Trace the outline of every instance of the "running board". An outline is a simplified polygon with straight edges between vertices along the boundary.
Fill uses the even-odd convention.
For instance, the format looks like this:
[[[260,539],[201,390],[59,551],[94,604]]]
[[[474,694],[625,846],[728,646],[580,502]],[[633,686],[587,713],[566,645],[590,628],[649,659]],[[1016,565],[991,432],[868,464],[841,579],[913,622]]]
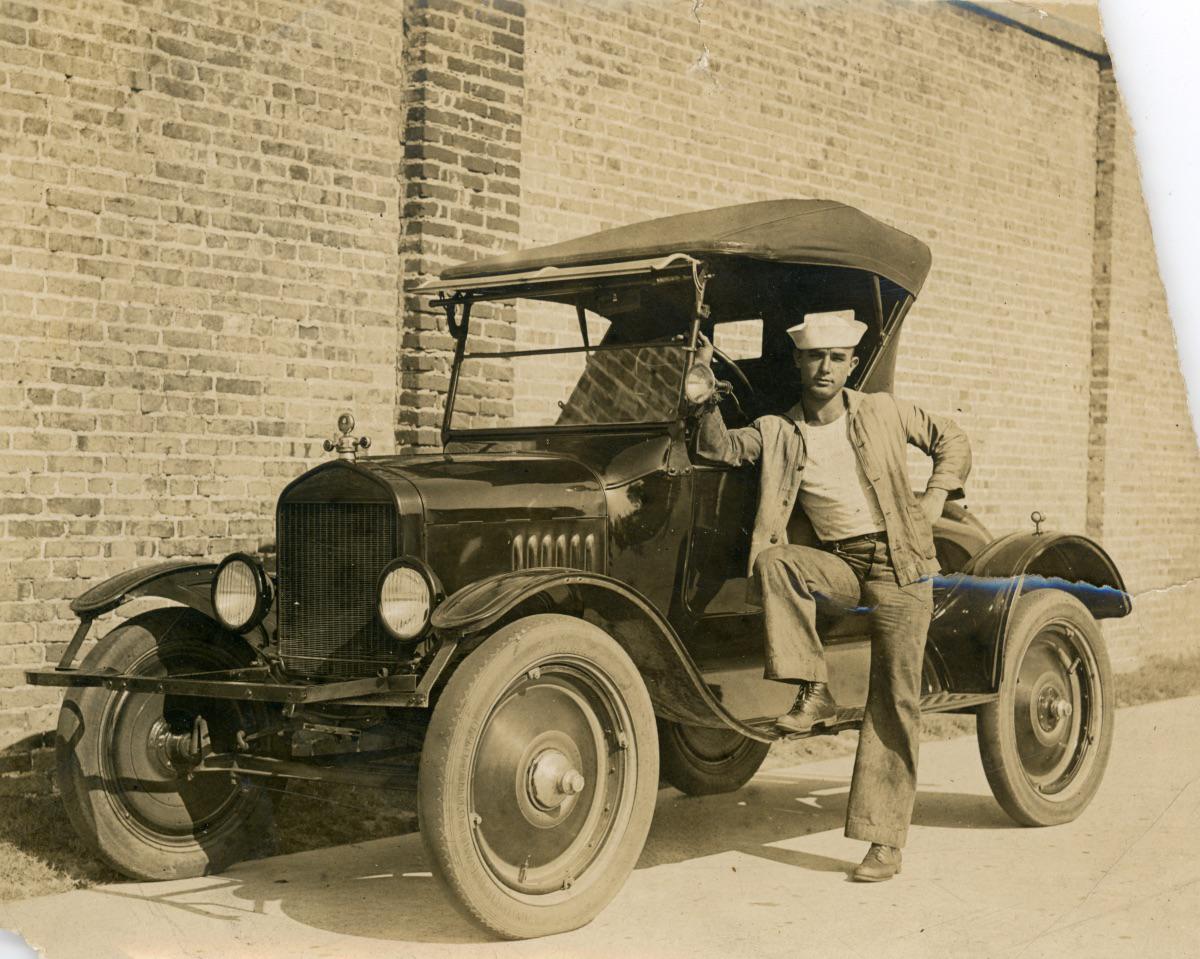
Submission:
[[[838,709],[833,718],[817,724],[809,732],[782,734],[774,726],[774,718],[756,720],[747,724],[762,732],[773,735],[777,739],[798,739],[817,735],[832,734],[861,726],[864,712],[864,707],[844,707]],[[921,714],[967,711],[979,706],[995,701],[998,697],[998,693],[961,693],[937,692],[922,696],[920,703]]]

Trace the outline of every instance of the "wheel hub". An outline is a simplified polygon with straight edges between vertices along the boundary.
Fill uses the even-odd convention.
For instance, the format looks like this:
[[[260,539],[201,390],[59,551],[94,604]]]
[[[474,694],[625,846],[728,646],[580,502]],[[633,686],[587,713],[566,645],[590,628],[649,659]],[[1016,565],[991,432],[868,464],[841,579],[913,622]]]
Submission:
[[[587,783],[583,776],[564,753],[551,747],[537,755],[529,767],[527,778],[528,796],[535,805],[544,810],[556,809],[569,797],[579,794]]]
[[[1064,696],[1063,691],[1054,683],[1047,683],[1041,691],[1036,701],[1036,720],[1041,729],[1047,733],[1055,733],[1063,722],[1071,717],[1073,709],[1070,700]]]
[[[197,752],[194,746],[194,736],[192,732],[176,732],[165,717],[158,717],[152,723],[147,736],[150,753],[165,773],[177,772],[179,767],[189,767],[195,764],[198,758]]]

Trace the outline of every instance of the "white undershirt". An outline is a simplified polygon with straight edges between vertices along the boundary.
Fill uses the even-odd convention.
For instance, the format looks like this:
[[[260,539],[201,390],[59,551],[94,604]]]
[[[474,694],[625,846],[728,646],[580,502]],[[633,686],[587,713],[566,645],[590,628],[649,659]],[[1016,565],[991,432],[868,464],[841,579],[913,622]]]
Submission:
[[[848,432],[848,417],[844,415],[826,425],[802,424],[807,451],[798,499],[820,540],[827,542],[885,530],[884,518],[875,493],[871,487],[855,455]]]

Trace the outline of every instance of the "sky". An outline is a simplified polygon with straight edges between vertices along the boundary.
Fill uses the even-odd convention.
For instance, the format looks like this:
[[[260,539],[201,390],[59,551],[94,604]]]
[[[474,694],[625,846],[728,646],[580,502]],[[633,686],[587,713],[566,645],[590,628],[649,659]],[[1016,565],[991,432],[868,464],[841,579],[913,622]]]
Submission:
[[[1196,49],[1200,41],[1200,2],[1196,0],[1099,0],[1102,28],[1112,59],[1118,86],[1133,122],[1142,183],[1152,227],[1160,271],[1176,333],[1181,363],[1188,383],[1190,411],[1194,428],[1200,433],[1200,265],[1195,264],[1197,225],[1200,220],[1200,105],[1197,101]]]

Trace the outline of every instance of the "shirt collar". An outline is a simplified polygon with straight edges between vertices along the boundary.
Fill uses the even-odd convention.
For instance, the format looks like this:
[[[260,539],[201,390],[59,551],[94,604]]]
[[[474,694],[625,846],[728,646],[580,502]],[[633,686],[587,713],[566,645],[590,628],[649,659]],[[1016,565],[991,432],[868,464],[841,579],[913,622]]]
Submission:
[[[852,418],[856,415],[864,394],[859,391],[845,387],[842,390],[842,399],[847,415]],[[805,422],[801,400],[797,401],[783,416],[791,422],[798,430]],[[798,412],[798,417],[793,415]]]

